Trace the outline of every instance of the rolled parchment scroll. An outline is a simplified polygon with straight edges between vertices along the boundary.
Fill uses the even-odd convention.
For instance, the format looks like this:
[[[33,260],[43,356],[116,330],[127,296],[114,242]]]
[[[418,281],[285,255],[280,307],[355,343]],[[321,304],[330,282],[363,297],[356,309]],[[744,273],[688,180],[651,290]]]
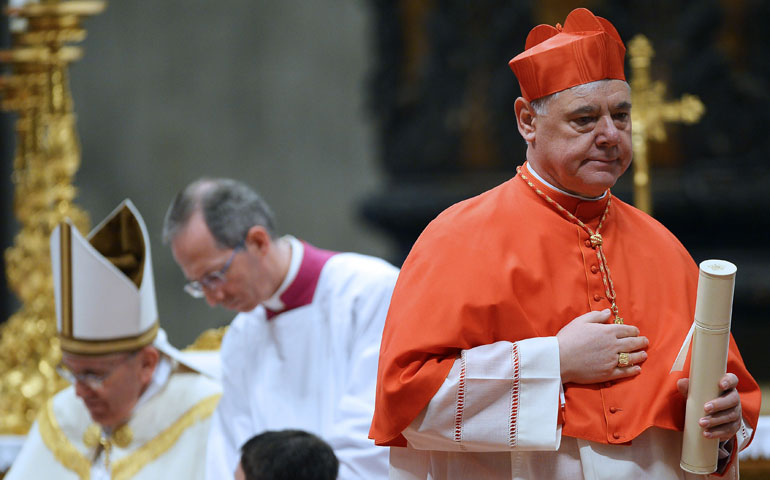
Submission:
[[[726,371],[735,276],[737,268],[734,264],[721,260],[707,260],[700,263],[700,273],[698,283],[687,401],[681,459],[680,465],[683,470],[697,474],[708,474],[716,471],[718,459],[718,439],[708,439],[703,436],[703,430],[698,423],[699,419],[706,415],[704,408],[705,403],[718,397],[721,392],[718,383]]]

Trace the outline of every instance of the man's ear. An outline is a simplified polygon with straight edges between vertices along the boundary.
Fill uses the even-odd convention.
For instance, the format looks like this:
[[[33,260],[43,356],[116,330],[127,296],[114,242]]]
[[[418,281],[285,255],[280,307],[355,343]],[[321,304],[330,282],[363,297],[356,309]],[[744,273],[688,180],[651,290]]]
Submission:
[[[140,374],[142,383],[146,385],[151,379],[160,358],[160,353],[156,348],[151,345],[149,345],[142,348],[140,354],[141,369]]]
[[[535,124],[536,114],[530,102],[521,97],[516,99],[514,106],[517,122],[518,129],[521,135],[527,143],[534,143],[536,135],[535,134]]]
[[[245,241],[247,249],[257,252],[263,255],[267,252],[272,242],[270,236],[265,227],[259,225],[255,225],[248,230]]]

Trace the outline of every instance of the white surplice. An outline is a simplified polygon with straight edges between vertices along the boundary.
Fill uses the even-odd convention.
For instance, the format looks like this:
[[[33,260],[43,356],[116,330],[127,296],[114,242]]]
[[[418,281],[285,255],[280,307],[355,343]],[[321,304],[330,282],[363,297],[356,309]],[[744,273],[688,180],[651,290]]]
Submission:
[[[464,350],[437,393],[422,412],[403,433],[408,442],[409,447],[391,447],[391,480],[463,480],[473,478],[492,480],[556,479],[573,480],[647,479],[686,480],[709,478],[738,479],[738,458],[734,460],[722,477],[687,474],[680,467],[682,433],[652,427],[633,440],[631,446],[602,444],[561,435],[558,414],[562,399],[558,343],[555,337],[540,337],[512,343],[503,341]],[[737,435],[738,450],[742,449],[751,437],[751,429],[744,423]]]
[[[388,472],[388,450],[374,445],[367,437],[374,407],[374,397],[380,340],[390,298],[398,273],[397,269],[381,259],[352,253],[339,253],[319,262],[319,250],[289,236],[292,247],[292,262],[287,278],[272,299],[265,304],[279,312],[270,315],[262,304],[251,312],[239,314],[230,325],[222,344],[223,397],[214,415],[207,456],[207,479],[231,478],[240,457],[240,446],[252,436],[267,430],[299,429],[311,432],[329,443],[340,461],[339,480],[387,478]],[[292,305],[294,290],[304,290],[309,299],[300,306]]]

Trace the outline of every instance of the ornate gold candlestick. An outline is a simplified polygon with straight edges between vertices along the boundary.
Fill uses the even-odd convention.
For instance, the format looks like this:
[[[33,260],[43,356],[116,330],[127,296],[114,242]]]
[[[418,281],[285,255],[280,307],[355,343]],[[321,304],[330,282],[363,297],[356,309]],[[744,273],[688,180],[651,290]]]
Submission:
[[[79,26],[82,18],[103,11],[105,4],[99,1],[29,3],[20,7],[6,9],[6,14],[25,20],[23,29],[12,31],[13,48],[0,52],[0,61],[10,65],[10,73],[0,78],[0,108],[17,113],[16,130],[17,141],[12,179],[14,186],[14,212],[21,225],[13,246],[5,252],[9,286],[23,303],[21,309],[11,316],[0,332],[0,434],[23,434],[28,431],[38,409],[47,398],[65,385],[54,370],[60,358],[55,322],[55,313],[48,242],[51,231],[64,218],[71,218],[82,232],[89,228],[88,216],[73,203],[76,193],[72,180],[80,164],[80,150],[75,127],[75,118],[68,80],[68,64],[82,57],[81,49],[66,44],[83,40],[86,31]]]
[[[637,35],[628,44],[632,76],[630,83],[632,94],[632,118],[633,130],[632,139],[634,155],[633,166],[634,204],[640,209],[652,215],[652,202],[650,190],[650,179],[647,140],[663,141],[667,138],[664,123],[676,121],[691,124],[697,122],[705,111],[705,107],[697,96],[686,94],[679,100],[665,103],[666,86],[661,82],[651,80],[650,66],[654,51],[648,39],[642,35]]]

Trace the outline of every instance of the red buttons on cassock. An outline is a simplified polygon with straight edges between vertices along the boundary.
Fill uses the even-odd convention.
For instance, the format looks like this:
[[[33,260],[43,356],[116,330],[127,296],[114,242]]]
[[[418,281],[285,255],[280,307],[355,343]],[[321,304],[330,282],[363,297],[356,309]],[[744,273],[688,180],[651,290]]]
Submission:
[[[609,412],[613,414],[617,412],[619,410],[615,407],[610,407],[609,410]]]
[[[594,294],[594,299],[597,303],[598,302],[603,298],[599,295],[597,294],[595,296]]]
[[[592,246],[590,240],[586,240],[585,243],[585,244],[587,247],[591,247]]]
[[[612,433],[614,434],[612,435],[615,440],[616,438],[616,440],[620,438],[620,434],[618,432],[614,432],[616,433]]]
[[[599,271],[599,269],[596,265],[592,265],[591,268],[591,272],[595,274]]]

